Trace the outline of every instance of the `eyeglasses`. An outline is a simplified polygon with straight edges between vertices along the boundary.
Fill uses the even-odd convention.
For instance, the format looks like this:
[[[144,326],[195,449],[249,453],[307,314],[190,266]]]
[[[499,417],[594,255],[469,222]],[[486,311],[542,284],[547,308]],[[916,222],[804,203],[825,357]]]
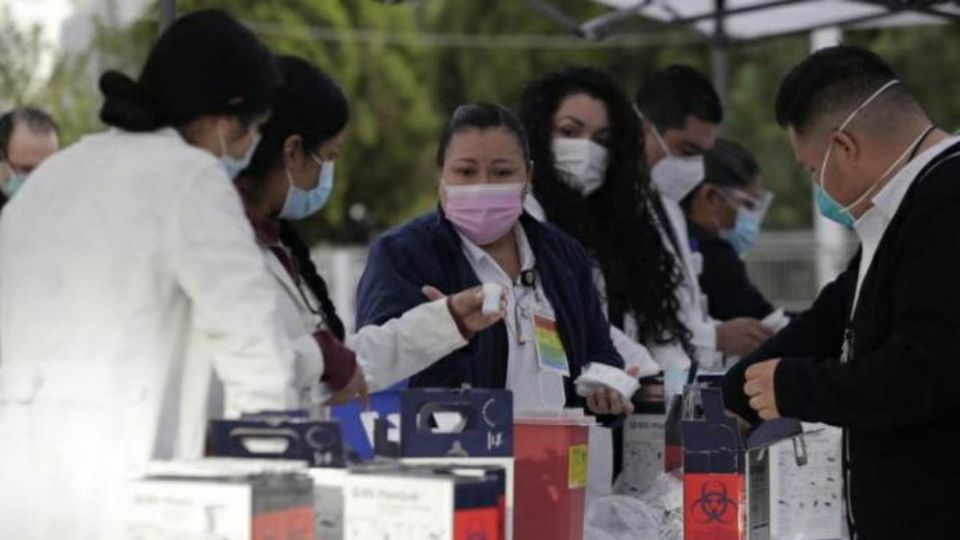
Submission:
[[[759,197],[748,193],[740,189],[732,188],[719,188],[717,191],[735,208],[742,207],[751,212],[766,211],[774,196],[771,192],[764,190]]]

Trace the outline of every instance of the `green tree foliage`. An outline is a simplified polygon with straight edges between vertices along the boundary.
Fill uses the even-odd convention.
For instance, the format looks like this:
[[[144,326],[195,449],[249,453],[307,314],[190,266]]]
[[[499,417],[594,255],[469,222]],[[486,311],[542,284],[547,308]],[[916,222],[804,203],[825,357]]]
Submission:
[[[666,31],[592,44],[566,35],[556,23],[534,10],[528,1],[420,0],[394,5],[368,0],[179,0],[180,13],[207,6],[227,9],[246,23],[277,53],[301,55],[333,74],[351,98],[353,113],[345,154],[337,165],[337,188],[325,212],[301,225],[311,241],[340,241],[345,210],[359,202],[385,226],[399,223],[436,205],[437,171],[433,163],[440,126],[456,105],[471,101],[495,101],[514,108],[525,85],[539,74],[570,64],[591,64],[615,73],[630,96],[648,74],[671,63],[686,63],[710,72],[710,48],[696,36],[683,31]],[[42,47],[35,32],[17,31],[0,11],[0,95],[10,102],[32,102],[51,109],[61,123],[68,143],[83,133],[102,129],[95,116],[101,100],[95,84],[100,71],[117,67],[135,77],[156,34],[158,16],[155,7],[130,28],[118,29],[102,17],[97,23],[97,37],[88,53],[60,58],[49,81],[33,84],[33,67]],[[773,120],[773,101],[781,77],[809,52],[808,38],[799,36],[732,46],[729,52],[731,72],[724,134],[742,142],[757,154],[770,188],[778,194],[766,225],[772,228],[809,228],[812,216],[810,176],[795,164],[785,135]],[[960,26],[860,31],[848,34],[848,41],[869,46],[893,62],[940,125],[955,127],[960,103],[952,92],[955,66],[960,65]],[[555,0],[571,16],[581,21],[604,12],[601,6],[580,0]],[[628,29],[637,23],[626,22],[620,29]]]
[[[27,29],[19,28],[13,19],[9,6],[5,5],[0,8],[0,106],[7,107],[28,102],[37,84],[36,67],[39,63],[45,47],[41,37],[41,29],[37,26]]]

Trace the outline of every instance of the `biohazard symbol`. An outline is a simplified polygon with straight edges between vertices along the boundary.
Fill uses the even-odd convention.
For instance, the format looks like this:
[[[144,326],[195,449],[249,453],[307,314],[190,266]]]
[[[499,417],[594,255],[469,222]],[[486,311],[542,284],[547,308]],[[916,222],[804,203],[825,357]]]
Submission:
[[[702,523],[711,523],[715,522],[723,524],[731,523],[737,516],[737,503],[729,497],[726,485],[717,481],[707,481],[702,484],[700,496],[691,506],[694,519]]]

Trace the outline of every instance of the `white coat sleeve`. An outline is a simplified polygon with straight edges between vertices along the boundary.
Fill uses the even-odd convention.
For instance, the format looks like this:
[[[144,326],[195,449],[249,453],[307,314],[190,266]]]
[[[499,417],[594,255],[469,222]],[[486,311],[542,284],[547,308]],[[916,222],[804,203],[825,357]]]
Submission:
[[[638,377],[641,378],[655,375],[660,372],[660,367],[654,360],[650,353],[645,346],[632,339],[619,329],[611,325],[610,330],[611,339],[617,351],[624,360],[626,370],[632,367],[639,367]]]
[[[367,325],[346,339],[346,345],[357,353],[358,362],[364,370],[369,390],[375,392],[418,373],[435,362],[467,344],[450,312],[445,299],[440,299],[411,309],[398,318],[392,319],[381,325]]]
[[[169,254],[173,272],[191,304],[194,329],[207,336],[211,350],[213,367],[224,386],[224,414],[230,418],[244,412],[290,408],[296,404],[293,389],[294,352],[284,336],[279,321],[277,291],[271,280],[262,255],[256,245],[252,228],[247,220],[237,191],[218,164],[213,163],[182,181],[169,228]]]

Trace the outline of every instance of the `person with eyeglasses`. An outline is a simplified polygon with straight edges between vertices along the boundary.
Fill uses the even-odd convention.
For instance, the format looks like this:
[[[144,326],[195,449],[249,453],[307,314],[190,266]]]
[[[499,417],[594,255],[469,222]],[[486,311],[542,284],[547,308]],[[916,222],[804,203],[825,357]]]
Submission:
[[[59,126],[48,113],[40,109],[32,107],[17,107],[0,116],[0,210],[23,185],[31,173],[44,161],[60,149]]]
[[[362,325],[356,333],[349,335],[330,297],[326,283],[310,256],[310,250],[292,224],[318,214],[327,204],[335,188],[335,165],[346,139],[350,114],[349,100],[336,82],[316,66],[296,56],[280,56],[275,60],[282,80],[275,96],[270,120],[261,128],[262,137],[248,167],[240,173],[235,182],[279,300],[278,315],[296,353],[297,408],[311,409],[320,404],[340,404],[359,394],[380,390],[412,375],[467,344],[467,337],[501,320],[503,313],[483,314],[483,295],[479,288],[465,287],[446,296],[429,287],[411,308],[377,324]],[[190,379],[189,408],[216,417],[220,384],[202,357],[187,367],[197,374]],[[182,430],[180,456],[198,456],[202,450],[205,422],[195,422]]]
[[[702,269],[699,278],[699,283],[708,300],[708,313],[713,319],[722,320],[745,317],[761,320],[772,314],[776,310],[750,280],[742,258],[758,241],[762,222],[773,198],[773,194],[764,189],[759,167],[753,155],[737,142],[718,138],[714,147],[704,153],[705,180],[680,202],[687,219],[691,250],[695,258],[699,258]]]
[[[590,362],[623,369],[625,363],[610,339],[610,327],[594,284],[592,265],[584,248],[575,239],[523,212],[523,201],[530,188],[534,166],[524,126],[510,110],[493,104],[469,104],[458,107],[444,129],[437,152],[439,208],[380,236],[373,244],[358,290],[357,325],[382,324],[421,302],[425,284],[447,293],[482,284],[499,284],[507,293],[506,319],[473,335],[469,344],[409,378],[410,386],[504,388],[512,390],[515,411],[583,408],[614,424],[622,414],[633,412],[629,397],[603,387],[579,396],[573,383]]]

